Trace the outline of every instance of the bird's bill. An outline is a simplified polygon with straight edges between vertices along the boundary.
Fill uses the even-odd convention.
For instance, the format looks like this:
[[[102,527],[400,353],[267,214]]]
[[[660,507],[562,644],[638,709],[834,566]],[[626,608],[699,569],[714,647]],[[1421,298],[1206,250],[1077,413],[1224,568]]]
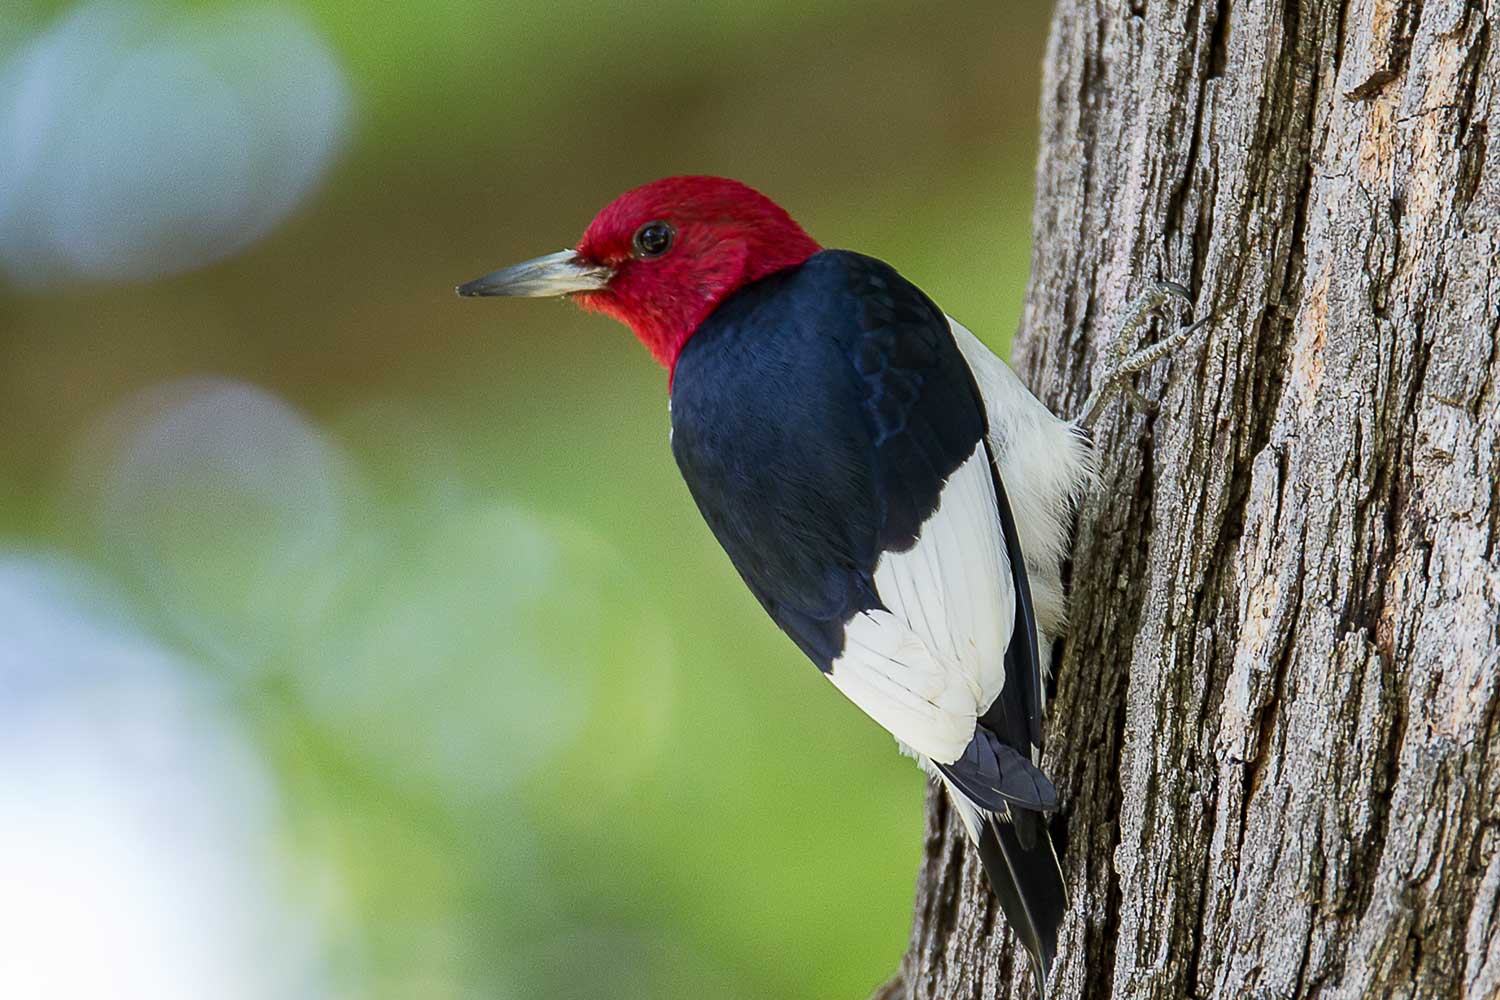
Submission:
[[[564,250],[501,269],[458,286],[457,295],[468,297],[491,296],[524,297],[548,297],[603,290],[613,275],[611,268],[582,261],[573,250]]]

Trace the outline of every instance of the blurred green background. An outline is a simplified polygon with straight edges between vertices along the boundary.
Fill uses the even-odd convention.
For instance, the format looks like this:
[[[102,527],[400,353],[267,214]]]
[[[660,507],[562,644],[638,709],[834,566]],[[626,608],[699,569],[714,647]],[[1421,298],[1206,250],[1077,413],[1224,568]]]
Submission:
[[[726,173],[770,193],[825,245],[856,248],[892,262],[1003,354],[1016,325],[1026,272],[1045,3],[843,2],[536,4],[474,0],[428,4],[58,4],[9,0],[0,35],[0,659],[0,848],[0,882],[29,889],[0,894],[0,996],[102,996],[68,957],[141,936],[108,995],[486,998],[863,998],[893,970],[905,945],[923,821],[920,773],[767,622],[700,521],[668,453],[665,376],[624,329],[559,303],[456,300],[453,284],[573,242],[596,210],[625,188],[671,173]]]

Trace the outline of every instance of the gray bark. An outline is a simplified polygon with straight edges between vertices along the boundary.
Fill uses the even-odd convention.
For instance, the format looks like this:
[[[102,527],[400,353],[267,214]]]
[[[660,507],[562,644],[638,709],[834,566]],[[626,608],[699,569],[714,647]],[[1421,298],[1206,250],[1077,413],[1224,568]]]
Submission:
[[[1074,556],[1070,638],[1061,650],[1045,765],[1063,792],[1071,902],[1050,997],[1494,998],[1500,991],[1500,174],[1486,159],[1500,69],[1491,36],[1500,0],[1058,0],[1046,62],[1032,281],[1016,353],[1021,374],[1060,413],[1076,410],[1128,300],[1152,277],[1182,279],[1222,316],[1208,337],[1139,381],[1156,414],[1112,408],[1100,424],[1101,483],[1080,513]],[[953,814],[932,794],[910,950],[884,996],[916,999],[1032,995],[1027,971]]]

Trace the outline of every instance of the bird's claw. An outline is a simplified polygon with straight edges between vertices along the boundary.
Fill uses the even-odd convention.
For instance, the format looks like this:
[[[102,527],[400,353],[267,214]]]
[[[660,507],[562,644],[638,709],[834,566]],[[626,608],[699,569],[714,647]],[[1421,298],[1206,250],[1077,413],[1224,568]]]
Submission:
[[[1153,283],[1133,301],[1113,339],[1110,351],[1111,367],[1085,402],[1076,423],[1085,428],[1091,427],[1108,401],[1118,392],[1124,394],[1130,405],[1145,412],[1154,413],[1158,407],[1142,395],[1131,380],[1131,376],[1167,357],[1213,319],[1213,314],[1183,325],[1161,340],[1144,348],[1134,351],[1136,332],[1152,313],[1156,312],[1172,298],[1178,298],[1191,306],[1193,300],[1190,292],[1185,286],[1172,281],[1160,280]]]
[[[1153,286],[1155,291],[1180,298],[1191,307],[1193,300],[1190,290],[1182,284],[1168,280],[1157,280]],[[1165,301],[1164,297],[1161,301]]]

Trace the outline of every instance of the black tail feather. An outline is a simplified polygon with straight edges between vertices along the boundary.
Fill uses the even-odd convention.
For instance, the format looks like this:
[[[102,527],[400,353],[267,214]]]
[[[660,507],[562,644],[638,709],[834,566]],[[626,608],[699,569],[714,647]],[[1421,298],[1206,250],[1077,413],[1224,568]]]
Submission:
[[[1039,993],[1045,993],[1045,982],[1056,953],[1058,931],[1068,905],[1065,884],[1044,816],[1021,810],[1012,810],[1019,826],[997,818],[985,817],[978,842],[978,850],[988,878],[1010,925],[1029,954]]]

